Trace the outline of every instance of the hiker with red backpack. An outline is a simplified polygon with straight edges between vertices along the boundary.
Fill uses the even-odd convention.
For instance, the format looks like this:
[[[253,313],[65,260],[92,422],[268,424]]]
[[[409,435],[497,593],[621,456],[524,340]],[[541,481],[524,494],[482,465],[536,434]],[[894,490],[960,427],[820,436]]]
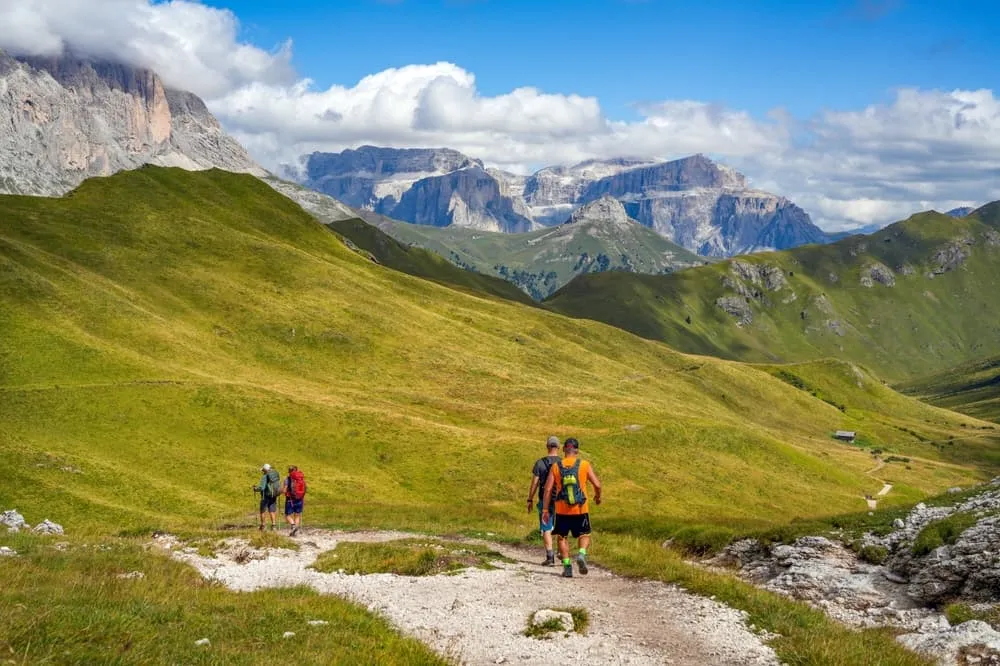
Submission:
[[[307,489],[303,474],[295,465],[288,467],[288,475],[285,480],[284,488],[285,500],[285,517],[290,529],[290,536],[296,536],[301,526],[301,518],[303,510],[304,499]]]

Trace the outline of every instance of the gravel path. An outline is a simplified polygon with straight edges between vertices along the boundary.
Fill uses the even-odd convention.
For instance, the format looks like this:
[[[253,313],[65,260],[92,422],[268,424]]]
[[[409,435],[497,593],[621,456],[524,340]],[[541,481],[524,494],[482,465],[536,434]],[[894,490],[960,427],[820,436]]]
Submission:
[[[240,565],[235,554],[247,550],[245,542],[234,540],[213,558],[203,557],[166,535],[158,538],[159,545],[171,549],[176,557],[194,566],[204,577],[215,579],[236,590],[308,585],[320,592],[343,596],[386,616],[394,625],[440,652],[472,665],[505,663],[526,665],[559,663],[574,654],[592,664],[685,664],[769,665],[780,663],[772,649],[746,626],[744,613],[663,583],[622,578],[592,565],[589,576],[562,580],[559,569],[537,566],[538,549],[527,551],[491,544],[492,548],[517,561],[497,564],[496,570],[467,569],[458,574],[408,578],[391,574],[350,575],[335,573],[324,574],[307,568],[321,552],[336,548],[338,542],[377,542],[417,536],[398,532],[332,532],[311,529],[298,537],[300,551],[273,549],[253,552],[253,557]],[[582,606],[590,612],[590,627],[585,635],[568,634],[544,641],[523,636],[527,619],[534,611],[555,606]]]

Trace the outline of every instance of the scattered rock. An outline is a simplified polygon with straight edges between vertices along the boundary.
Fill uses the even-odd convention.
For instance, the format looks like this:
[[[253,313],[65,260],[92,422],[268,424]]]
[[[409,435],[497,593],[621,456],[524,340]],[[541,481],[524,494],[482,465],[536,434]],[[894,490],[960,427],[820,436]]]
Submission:
[[[731,274],[742,280],[748,281],[757,286],[761,286],[770,291],[777,291],[788,285],[783,270],[778,266],[766,263],[760,264],[737,260],[733,260],[730,267]]]
[[[899,518],[895,518],[893,522],[893,527],[896,529],[901,529],[905,527],[905,524],[903,520]]]
[[[624,426],[625,431],[635,432],[640,430],[644,427],[643,426],[638,424],[631,424]]]
[[[961,266],[971,256],[973,241],[971,237],[963,237],[954,240],[947,245],[937,251],[933,256],[932,261],[935,265],[931,272],[934,275],[939,275],[957,268]]]
[[[209,646],[211,641],[207,638],[201,638],[203,639],[196,640],[194,644],[197,646]]]
[[[310,626],[325,626],[329,624],[328,621],[322,620],[308,620],[307,623]]]
[[[544,609],[536,612],[532,618],[532,626],[540,626],[554,620],[559,623],[561,631],[572,631],[574,628],[574,623],[572,615],[567,612],[551,610],[552,609]]]
[[[293,638],[296,635],[295,632],[289,631],[287,631],[283,633],[282,638],[285,639]]]
[[[716,301],[716,305],[728,314],[738,319],[737,326],[743,327],[752,323],[753,319],[752,310],[744,297],[727,296],[725,297],[719,297]]]
[[[991,652],[995,655],[1000,655],[1000,634],[984,622],[974,620],[931,634],[912,633],[899,636],[898,641],[910,649],[937,658],[939,664],[956,664],[964,649],[976,646],[979,653]]]
[[[862,269],[861,276],[861,282],[863,286],[871,288],[876,282],[888,287],[895,286],[895,276],[892,270],[880,263],[876,262]]]
[[[6,546],[0,546],[0,557],[7,556],[16,556],[17,552],[11,548]]]
[[[960,487],[951,487],[946,491],[950,494],[956,494],[962,492],[963,489]]]
[[[56,534],[61,535],[65,533],[62,526],[46,519],[34,527],[32,531],[39,534]]]
[[[132,580],[137,579],[141,579],[145,578],[145,574],[140,571],[130,571],[132,572],[118,574],[117,578],[121,579]]]
[[[0,517],[0,525],[8,527],[8,532],[17,532],[23,529],[28,529],[31,527],[25,521],[23,516],[15,510],[6,510]]]

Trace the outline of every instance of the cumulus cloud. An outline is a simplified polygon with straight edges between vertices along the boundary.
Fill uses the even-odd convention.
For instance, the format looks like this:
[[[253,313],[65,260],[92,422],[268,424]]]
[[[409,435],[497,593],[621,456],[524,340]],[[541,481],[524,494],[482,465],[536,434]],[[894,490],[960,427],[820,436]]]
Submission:
[[[222,95],[240,86],[252,83],[289,84],[295,81],[295,73],[291,66],[291,43],[287,42],[271,52],[238,41],[238,20],[232,12],[182,0],[156,3],[144,0],[0,0],[0,47],[19,55],[52,56],[70,52],[152,68],[170,85],[190,90],[207,97]]]
[[[909,88],[897,90],[889,101],[858,110],[825,111],[801,120],[779,109],[761,119],[743,111],[693,100],[667,100],[636,104],[637,121],[609,120],[596,97],[549,93],[527,86],[492,96],[479,92],[474,74],[453,63],[418,64],[384,70],[354,82],[320,89],[293,70],[291,42],[266,50],[240,40],[238,18],[230,12],[190,1],[112,0],[0,0],[0,47],[19,54],[54,55],[68,51],[153,68],[169,85],[199,93],[222,122],[267,167],[274,168],[315,150],[334,151],[366,144],[406,147],[452,147],[495,166],[522,173],[544,165],[620,156],[666,159],[702,152],[742,169],[756,187],[785,195],[806,209],[823,226],[833,229],[892,221],[926,208],[944,209],[1000,198],[1000,102],[990,90],[929,91]]]

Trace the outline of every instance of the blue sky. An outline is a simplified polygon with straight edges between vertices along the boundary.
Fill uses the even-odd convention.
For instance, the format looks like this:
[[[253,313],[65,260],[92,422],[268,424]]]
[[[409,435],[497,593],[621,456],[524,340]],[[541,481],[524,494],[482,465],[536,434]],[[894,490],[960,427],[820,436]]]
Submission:
[[[998,0],[824,0],[808,3],[761,0],[682,2],[678,0],[297,0],[285,2],[230,0],[11,0],[0,3],[0,47],[18,53],[56,55],[66,50],[154,69],[168,86],[198,93],[223,125],[269,170],[294,169],[311,151],[338,151],[366,144],[397,147],[451,147],[501,169],[525,173],[542,166],[624,156],[666,160],[701,152],[745,172],[754,187],[787,196],[828,230],[889,223],[917,211],[980,204],[1000,198],[1000,42],[993,33],[1000,24]]]
[[[211,4],[232,9],[241,20],[243,37],[267,49],[290,37],[294,42],[294,66],[321,86],[354,83],[365,75],[391,67],[417,63],[452,62],[475,74],[480,93],[493,96],[520,86],[535,86],[545,91],[598,96],[607,116],[620,120],[634,117],[630,104],[647,100],[692,99],[744,109],[759,117],[778,106],[804,117],[824,108],[849,109],[884,100],[898,85],[941,89],[997,87],[1000,44],[990,26],[1000,26],[1000,3],[987,1],[845,0],[805,3],[771,0],[692,2],[661,0],[526,1],[522,0],[358,0],[275,2],[231,0]]]

